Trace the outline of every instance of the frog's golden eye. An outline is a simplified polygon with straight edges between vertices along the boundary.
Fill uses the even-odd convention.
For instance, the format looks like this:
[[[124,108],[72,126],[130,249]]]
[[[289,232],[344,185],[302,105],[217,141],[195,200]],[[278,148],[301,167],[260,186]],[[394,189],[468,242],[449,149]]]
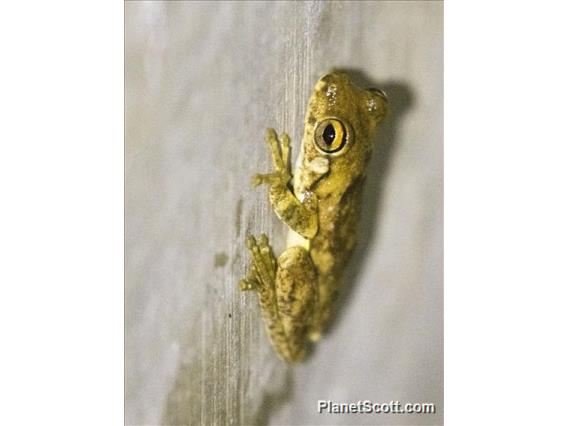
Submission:
[[[319,123],[315,132],[315,141],[318,148],[325,153],[337,153],[345,146],[347,139],[347,134],[345,126],[338,119],[327,119]]]

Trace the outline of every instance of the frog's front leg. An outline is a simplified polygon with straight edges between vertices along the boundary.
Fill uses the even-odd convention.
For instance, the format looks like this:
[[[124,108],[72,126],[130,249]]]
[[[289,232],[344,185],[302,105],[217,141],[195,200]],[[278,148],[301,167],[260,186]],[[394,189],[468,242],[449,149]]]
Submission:
[[[266,137],[272,156],[273,165],[275,170],[273,173],[265,174],[258,174],[253,177],[253,185],[267,184],[271,187],[269,191],[271,204],[278,217],[294,231],[308,239],[313,238],[317,232],[318,227],[317,206],[317,200],[314,195],[307,196],[303,200],[299,200],[294,194],[289,186],[291,178],[289,153],[290,149],[290,140],[288,135],[284,133],[281,138],[281,144],[279,143],[278,138],[274,129],[268,129]]]
[[[301,247],[297,246],[288,248],[276,261],[266,235],[262,234],[257,243],[253,236],[247,236],[247,246],[252,256],[251,265],[247,277],[240,282],[241,290],[254,290],[258,292],[260,304],[267,331],[273,346],[281,358],[289,362],[301,361],[306,355],[308,336],[313,317],[313,313],[317,295],[316,286],[317,281],[315,268],[308,252]]]

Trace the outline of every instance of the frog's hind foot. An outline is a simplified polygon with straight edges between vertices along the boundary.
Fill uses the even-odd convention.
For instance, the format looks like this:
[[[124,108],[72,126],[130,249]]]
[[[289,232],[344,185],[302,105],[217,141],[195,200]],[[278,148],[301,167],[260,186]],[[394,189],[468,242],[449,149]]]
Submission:
[[[247,235],[246,243],[252,257],[251,266],[245,278],[240,281],[240,289],[243,291],[251,290],[260,291],[264,288],[273,288],[276,275],[276,259],[268,242],[268,238],[265,234],[261,234],[258,241],[251,235]]]
[[[277,260],[269,244],[266,235],[262,234],[257,241],[252,235],[247,236],[246,243],[252,258],[249,270],[245,278],[240,281],[241,291],[252,290],[257,292],[262,313],[270,340],[281,358],[288,362],[298,362],[305,358],[307,351],[306,338],[312,319],[314,308],[317,301],[317,294],[316,287],[317,277],[315,267],[308,251],[299,246],[289,247]]]

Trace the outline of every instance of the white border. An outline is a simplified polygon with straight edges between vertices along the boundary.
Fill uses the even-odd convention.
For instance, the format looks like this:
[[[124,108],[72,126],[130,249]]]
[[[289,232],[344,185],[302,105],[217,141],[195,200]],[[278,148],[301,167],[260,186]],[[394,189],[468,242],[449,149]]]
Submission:
[[[123,423],[123,293],[123,4],[119,2],[26,2],[5,2],[0,15],[0,51],[3,58],[0,75],[0,195],[0,334],[2,341],[0,356],[0,424],[110,425]]]
[[[445,414],[448,425],[513,424],[568,424],[566,411],[568,298],[568,152],[567,117],[568,85],[566,8],[562,2],[450,2],[445,5],[445,359]]]

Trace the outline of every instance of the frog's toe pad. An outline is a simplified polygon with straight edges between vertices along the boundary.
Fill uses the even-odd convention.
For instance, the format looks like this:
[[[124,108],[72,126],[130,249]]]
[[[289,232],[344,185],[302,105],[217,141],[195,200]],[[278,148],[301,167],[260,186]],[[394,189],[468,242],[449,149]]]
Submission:
[[[239,283],[239,287],[241,291],[248,291],[257,290],[258,288],[258,283],[256,280],[248,278],[242,279],[241,279]]]

